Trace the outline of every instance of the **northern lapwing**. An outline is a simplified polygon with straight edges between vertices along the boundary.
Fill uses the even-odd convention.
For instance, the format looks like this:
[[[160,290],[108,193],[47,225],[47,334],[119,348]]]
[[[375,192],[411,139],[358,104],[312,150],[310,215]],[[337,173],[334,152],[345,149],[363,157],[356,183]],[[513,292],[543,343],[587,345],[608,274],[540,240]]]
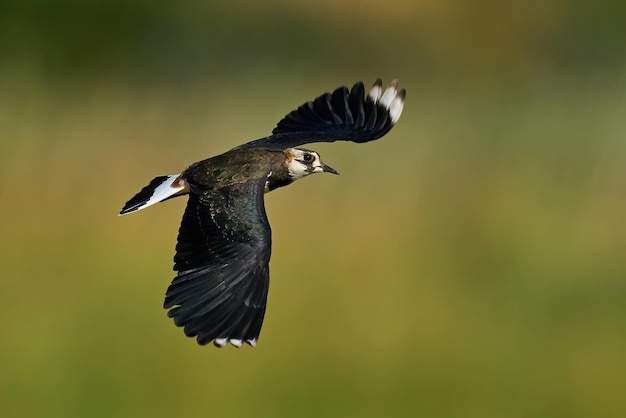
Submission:
[[[295,147],[309,143],[343,140],[362,143],[378,139],[387,133],[400,118],[405,100],[405,89],[398,90],[397,81],[393,81],[384,91],[381,80],[377,79],[367,94],[361,81],[350,88],[340,87],[300,106],[283,118],[269,136],[243,144],[222,154],[193,164],[178,174],[157,177],[124,205],[119,215],[131,213],[174,197],[189,195],[177,238],[174,269],[177,273],[166,293],[164,307],[177,326],[184,327],[185,334],[203,345],[213,341],[215,346],[222,347],[229,343],[239,348],[244,342],[254,347],[258,340],[265,312],[269,285],[269,263],[271,251],[271,230],[264,208],[264,194],[313,173],[339,173],[321,161],[318,152]]]

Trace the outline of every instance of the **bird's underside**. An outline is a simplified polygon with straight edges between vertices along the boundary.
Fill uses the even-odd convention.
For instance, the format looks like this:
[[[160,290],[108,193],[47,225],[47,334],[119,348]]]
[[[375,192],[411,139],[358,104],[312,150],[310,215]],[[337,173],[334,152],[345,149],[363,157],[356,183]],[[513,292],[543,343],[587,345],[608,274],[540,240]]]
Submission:
[[[280,121],[270,136],[241,145],[225,153],[191,165],[180,174],[158,177],[125,204],[119,215],[135,212],[164,200],[187,194],[189,198],[179,230],[174,269],[178,273],[166,292],[164,307],[177,326],[183,327],[187,336],[196,337],[199,344],[213,343],[220,348],[228,343],[238,347],[245,343],[256,346],[264,317],[269,284],[269,263],[271,251],[271,232],[264,206],[264,193],[285,186],[302,177],[319,172],[338,173],[323,163],[316,152],[295,147],[312,142],[331,142],[342,140],[360,143],[378,139],[392,128],[402,113],[406,91],[399,90],[395,81],[383,91],[381,80],[376,81],[366,96],[363,83],[356,83],[351,89],[341,87],[299,107]]]

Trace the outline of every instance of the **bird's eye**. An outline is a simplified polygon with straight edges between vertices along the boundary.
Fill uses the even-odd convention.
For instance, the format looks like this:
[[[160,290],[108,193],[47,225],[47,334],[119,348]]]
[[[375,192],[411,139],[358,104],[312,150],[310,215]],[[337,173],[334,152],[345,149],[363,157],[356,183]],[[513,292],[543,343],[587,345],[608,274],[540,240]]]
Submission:
[[[314,158],[313,157],[311,154],[304,154],[303,158],[304,162],[305,162],[309,163],[313,161]]]

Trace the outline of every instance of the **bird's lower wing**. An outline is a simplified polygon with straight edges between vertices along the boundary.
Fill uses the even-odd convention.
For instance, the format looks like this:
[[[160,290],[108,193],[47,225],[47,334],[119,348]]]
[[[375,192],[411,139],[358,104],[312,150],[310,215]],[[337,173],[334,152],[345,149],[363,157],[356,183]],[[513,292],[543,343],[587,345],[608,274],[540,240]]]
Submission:
[[[186,336],[197,337],[198,344],[206,344],[212,341],[220,347],[230,343],[238,347],[244,342],[254,346],[258,339],[264,315],[269,285],[269,262],[271,250],[271,233],[265,212],[263,198],[265,179],[255,180],[200,194],[192,192],[180,227],[174,269],[179,272],[167,290],[164,307],[177,326],[183,326]]]

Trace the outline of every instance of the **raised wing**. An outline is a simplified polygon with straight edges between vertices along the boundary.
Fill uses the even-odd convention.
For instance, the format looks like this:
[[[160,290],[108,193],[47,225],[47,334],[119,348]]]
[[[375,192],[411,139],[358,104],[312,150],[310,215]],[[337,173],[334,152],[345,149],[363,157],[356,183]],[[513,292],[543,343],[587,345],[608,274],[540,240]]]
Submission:
[[[315,142],[333,142],[339,140],[345,140],[359,143],[371,141],[380,138],[392,128],[399,118],[402,112],[406,93],[404,89],[398,90],[396,79],[383,91],[381,79],[377,79],[366,96],[363,82],[357,82],[350,90],[346,87],[339,87],[332,93],[326,93],[313,100],[302,105],[287,115],[278,123],[271,136],[241,145],[237,149],[256,147],[283,148],[295,147],[303,144]]]
[[[164,307],[177,326],[184,327],[185,335],[197,338],[198,343],[203,345],[213,341],[216,346],[221,347],[229,343],[239,347],[244,342],[254,346],[257,342],[264,316],[269,285],[269,262],[271,251],[271,230],[266,216],[263,199],[265,178],[252,180],[211,191],[196,191],[192,183],[190,197],[180,226],[174,270],[179,272],[167,290]]]

